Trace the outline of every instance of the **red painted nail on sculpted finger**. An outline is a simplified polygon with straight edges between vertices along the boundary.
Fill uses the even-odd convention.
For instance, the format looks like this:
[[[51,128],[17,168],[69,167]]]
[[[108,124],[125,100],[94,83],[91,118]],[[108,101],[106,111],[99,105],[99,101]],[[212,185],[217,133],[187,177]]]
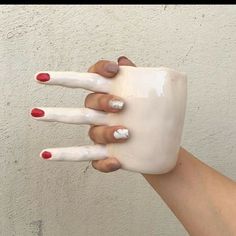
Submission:
[[[46,151],[45,151],[41,154],[42,158],[47,159],[51,158],[52,154],[50,152]]]
[[[41,82],[45,82],[50,80],[50,75],[47,73],[39,73],[36,77],[37,80]]]
[[[43,117],[44,115],[44,111],[40,109],[36,108],[34,108],[33,110],[32,108],[31,115],[34,117]]]

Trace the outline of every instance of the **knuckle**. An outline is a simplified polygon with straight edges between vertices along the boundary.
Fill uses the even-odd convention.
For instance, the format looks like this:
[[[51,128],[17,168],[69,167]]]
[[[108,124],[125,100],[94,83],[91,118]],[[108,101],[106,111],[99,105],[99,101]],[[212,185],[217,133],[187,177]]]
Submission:
[[[99,107],[103,110],[107,110],[107,106],[106,95],[102,95],[98,97],[98,101]]]
[[[96,128],[95,127],[91,127],[89,130],[88,134],[90,138],[94,141],[96,140],[95,131]]]
[[[110,143],[114,140],[113,139],[112,136],[113,138],[112,134],[113,132],[111,128],[105,128],[103,133],[103,137],[106,143]]]
[[[85,107],[89,107],[89,102],[90,104],[91,99],[93,99],[94,93],[91,93],[87,95],[84,101],[84,105]]]
[[[94,65],[93,65],[88,68],[88,72],[94,72]]]
[[[97,166],[97,162],[96,161],[92,161],[92,163],[91,164],[94,169],[98,170]]]
[[[117,170],[118,169],[115,165],[114,167],[114,163],[112,162],[107,162],[106,164],[106,168],[107,172],[111,172]]]
[[[102,60],[98,60],[96,63],[89,67],[88,72],[97,73],[104,73],[105,71],[105,65],[110,62],[109,60],[101,59]]]
[[[107,61],[105,60],[99,60],[99,62],[98,60],[96,64],[95,62],[94,68],[94,72],[98,72],[99,73],[102,69],[103,71],[103,68]]]
[[[106,169],[108,170],[112,170],[113,168],[113,163],[112,162],[108,162],[107,164],[106,162]]]
[[[112,95],[105,94],[101,95],[98,99],[98,103],[101,109],[105,111],[108,111],[112,109],[109,107],[109,102],[113,97]]]
[[[99,68],[101,63],[102,63],[103,60],[98,60],[96,63],[89,67],[88,72],[91,72],[96,73],[97,72]]]

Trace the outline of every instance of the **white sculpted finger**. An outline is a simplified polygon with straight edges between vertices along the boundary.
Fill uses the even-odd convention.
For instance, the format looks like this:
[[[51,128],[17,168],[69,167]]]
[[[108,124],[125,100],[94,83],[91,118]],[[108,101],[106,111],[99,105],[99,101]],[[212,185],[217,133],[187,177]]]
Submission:
[[[50,160],[55,161],[80,161],[99,160],[106,159],[108,154],[107,151],[106,145],[86,145],[88,146],[73,147],[55,148],[51,148],[43,150],[40,154],[40,157]]]
[[[110,90],[111,84],[111,80],[105,78],[95,73],[90,73],[88,72],[84,73],[74,72],[52,71],[47,71],[43,72],[39,72],[35,75],[35,79],[39,82],[45,84],[54,85],[58,85],[73,88],[83,88],[91,91],[98,92],[103,92],[108,93]]]
[[[104,125],[108,124],[107,118],[107,114],[105,112],[99,111],[94,110],[89,108],[68,108],[48,107],[38,107],[40,108],[35,108],[31,110],[31,115],[36,119],[42,121],[58,122],[74,124],[87,124],[100,125]]]

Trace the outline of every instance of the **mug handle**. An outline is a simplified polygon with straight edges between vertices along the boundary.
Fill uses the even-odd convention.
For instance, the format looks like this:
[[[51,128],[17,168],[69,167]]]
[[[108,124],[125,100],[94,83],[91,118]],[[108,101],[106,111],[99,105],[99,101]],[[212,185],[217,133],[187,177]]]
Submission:
[[[88,145],[76,147],[51,148],[45,149],[40,153],[40,157],[50,160],[55,161],[81,161],[100,160],[105,159],[108,157],[108,153],[107,146],[105,145],[100,145],[96,144],[98,145]],[[49,153],[49,158],[47,158]]]
[[[88,73],[90,72],[82,73],[78,72],[50,71],[44,71],[42,72],[38,72],[35,76],[36,81],[42,84],[49,85],[57,85],[65,87],[74,88],[82,88],[90,91],[108,93],[110,92],[111,86],[112,81],[95,73]],[[72,108],[50,107],[38,107],[38,109],[44,112],[43,116],[35,117],[33,118],[41,121],[60,122],[64,123],[77,124],[83,124],[104,125],[108,124],[107,119],[107,114],[101,111],[97,111],[89,108]],[[87,146],[72,147],[56,148],[52,148],[44,149],[40,154],[40,156],[46,159],[54,161],[82,161],[97,160],[106,159],[108,155],[107,146],[105,145],[85,145]]]
[[[65,87],[74,88],[82,88],[91,91],[98,92],[109,93],[111,89],[112,80],[106,78],[102,76],[95,73],[85,72],[85,73],[66,71],[44,71],[42,72],[38,72],[35,76],[36,81],[43,84],[48,85],[57,85]],[[39,79],[43,77],[48,79],[44,80],[46,79]]]

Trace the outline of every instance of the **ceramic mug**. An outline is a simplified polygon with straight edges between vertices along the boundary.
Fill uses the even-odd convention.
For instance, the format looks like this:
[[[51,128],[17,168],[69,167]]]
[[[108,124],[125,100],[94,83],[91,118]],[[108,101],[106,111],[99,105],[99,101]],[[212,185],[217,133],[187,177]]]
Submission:
[[[43,153],[50,153],[48,160],[63,161],[83,161],[104,159],[108,157],[116,157],[121,164],[122,169],[137,172],[151,174],[160,174],[168,172],[175,167],[180,146],[185,114],[187,93],[187,82],[186,75],[172,69],[165,67],[142,67],[120,66],[118,74],[111,80],[94,73],[62,72],[49,71],[36,73],[36,79],[39,74],[46,79],[37,82],[50,85],[59,85],[74,88],[81,88],[96,92],[109,93],[121,97],[125,102],[125,107],[120,113],[107,113],[87,108],[67,108],[37,107],[44,112],[34,119],[45,121],[52,121],[76,124],[115,125],[122,125],[128,128],[130,136],[126,142],[122,143],[115,143],[104,145],[97,144],[77,147],[51,148],[43,150],[40,155]]]

